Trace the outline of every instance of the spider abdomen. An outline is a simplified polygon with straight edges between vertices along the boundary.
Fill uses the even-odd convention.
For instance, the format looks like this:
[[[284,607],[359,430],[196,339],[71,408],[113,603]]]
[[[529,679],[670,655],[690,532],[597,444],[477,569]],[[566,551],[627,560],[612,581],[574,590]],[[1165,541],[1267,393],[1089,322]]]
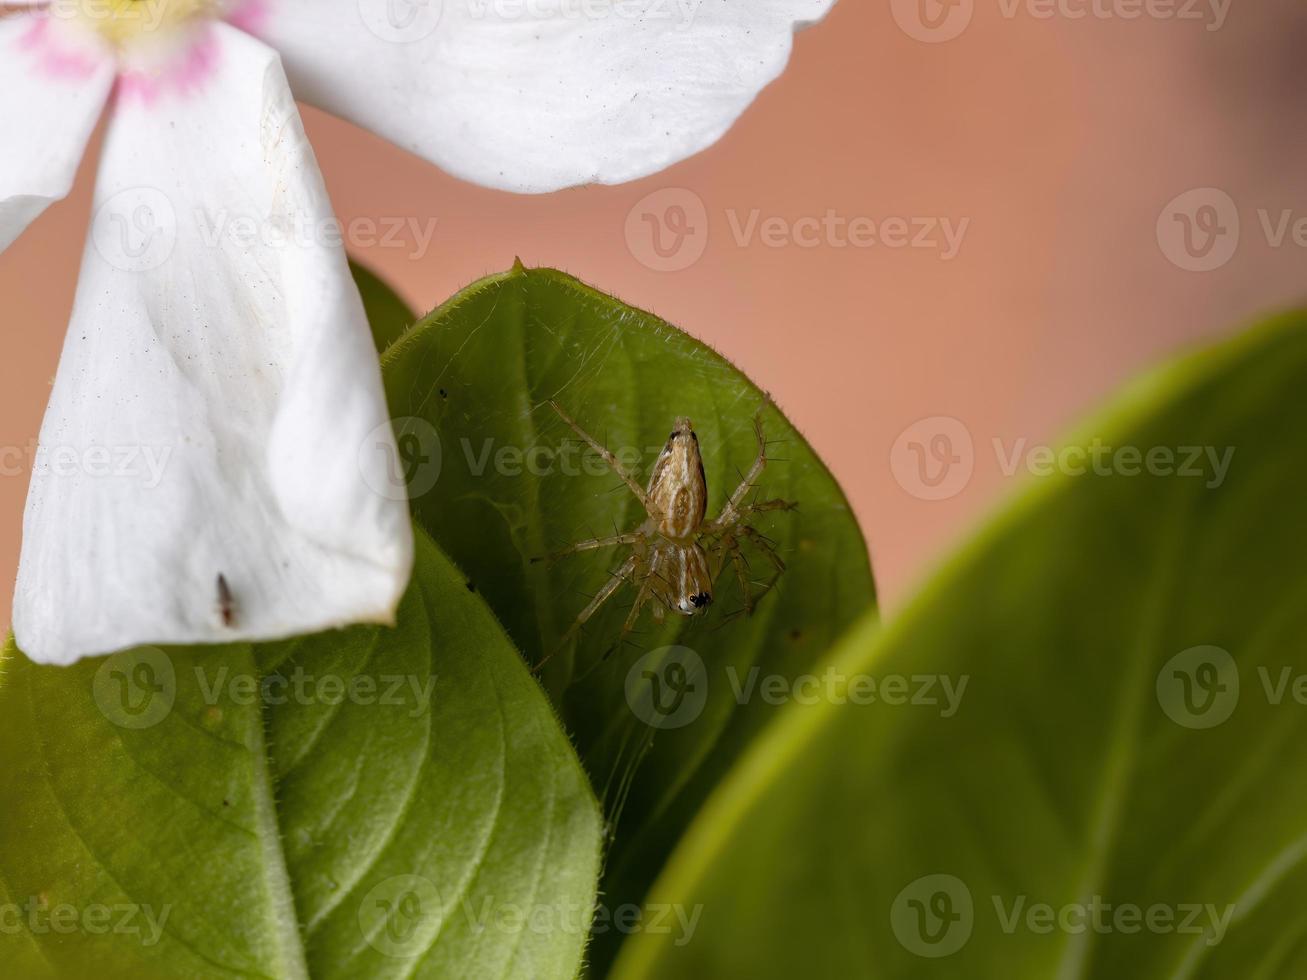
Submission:
[[[703,524],[707,508],[707,487],[698,441],[688,418],[678,418],[666,445],[655,464],[648,486],[648,497],[660,532],[671,539],[689,538]]]

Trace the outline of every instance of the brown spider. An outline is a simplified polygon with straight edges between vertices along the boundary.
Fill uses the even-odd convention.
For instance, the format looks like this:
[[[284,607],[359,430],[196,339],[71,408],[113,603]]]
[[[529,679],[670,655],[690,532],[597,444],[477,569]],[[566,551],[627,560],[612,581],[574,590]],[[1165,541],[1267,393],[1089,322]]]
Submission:
[[[564,556],[617,545],[630,545],[631,553],[577,617],[558,645],[563,648],[625,581],[636,587],[636,598],[611,653],[633,629],[644,606],[651,603],[654,621],[662,624],[667,610],[690,617],[703,612],[713,603],[713,584],[729,558],[741,586],[745,614],[751,614],[757,601],[773,587],[786,566],[768,539],[745,521],[752,515],[769,511],[794,509],[798,504],[780,499],[746,502],[768,461],[760,411],[753,420],[759,449],[755,461],[717,517],[706,521],[707,487],[698,440],[689,418],[679,417],[652,470],[647,489],[641,487],[629,470],[606,448],[579,426],[556,402],[549,401],[551,408],[588,444],[625,483],[646,510],[647,518],[631,532],[583,541],[544,557],[550,561]],[[775,572],[755,596],[740,544],[747,539],[770,561]],[[536,666],[539,670],[552,653]]]

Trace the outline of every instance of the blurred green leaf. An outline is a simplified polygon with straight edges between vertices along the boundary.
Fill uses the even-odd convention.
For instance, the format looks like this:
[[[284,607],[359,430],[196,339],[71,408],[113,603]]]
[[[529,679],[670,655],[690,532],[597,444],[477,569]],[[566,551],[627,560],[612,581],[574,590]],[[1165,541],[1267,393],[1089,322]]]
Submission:
[[[637,500],[546,404],[554,398],[588,431],[646,475],[677,415],[691,416],[700,440],[714,514],[757,455],[752,421],[764,394],[721,356],[656,317],[624,305],[557,271],[518,267],[475,284],[438,309],[388,350],[382,361],[391,408],[411,472],[415,515],[465,571],[532,663],[556,649],[563,633],[625,555],[612,549],[575,555],[550,565],[529,560],[581,540],[635,528],[645,516]],[[865,544],[845,498],[826,468],[785,418],[770,405],[763,415],[774,461],[762,479],[762,495],[798,501],[799,511],[767,515],[756,523],[774,542],[790,569],[749,619],[734,575],[722,575],[711,611],[695,621],[675,615],[660,629],[645,614],[633,641],[604,661],[635,598],[625,586],[587,626],[577,647],[559,650],[543,674],[615,827],[603,884],[606,908],[639,900],[702,800],[777,709],[755,699],[741,705],[726,680],[726,671],[792,675],[808,669],[851,622],[872,607],[875,593]],[[600,969],[614,952],[617,929],[598,930],[591,960]],[[770,566],[755,552],[750,567],[755,579],[765,578]],[[675,700],[657,686],[685,683]]]
[[[1146,378],[1067,446],[1108,447],[1099,472],[1041,478],[941,571],[908,609],[882,629],[866,621],[824,663],[841,681],[816,705],[791,704],[702,810],[650,897],[702,911],[692,941],[644,932],[629,939],[614,975],[623,979],[684,976],[990,978],[1265,978],[1307,976],[1307,781],[1307,578],[1302,435],[1307,429],[1307,316],[1282,319]],[[867,678],[883,686],[896,677],[965,689],[952,714],[939,704],[865,702]],[[835,703],[861,683],[861,703]]]
[[[453,566],[419,533],[417,570],[395,629],[357,628],[274,645],[132,651],[63,668],[35,666],[9,646],[0,668],[0,973],[7,977],[304,977],[492,976],[573,977],[579,968],[595,894],[601,826],[590,788],[547,702],[489,612]]]
[[[359,262],[350,260],[350,269],[361,296],[371,328],[376,348],[380,353],[388,347],[416,322],[417,318],[401,297],[381,277]]]

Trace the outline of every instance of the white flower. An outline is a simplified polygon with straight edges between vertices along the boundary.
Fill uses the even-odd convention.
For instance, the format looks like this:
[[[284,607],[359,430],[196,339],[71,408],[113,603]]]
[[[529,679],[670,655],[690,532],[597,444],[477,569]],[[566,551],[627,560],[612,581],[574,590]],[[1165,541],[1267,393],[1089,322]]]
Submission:
[[[469,180],[520,192],[541,192],[586,182],[618,182],[650,174],[713,143],[785,64],[796,26],[821,18],[831,0],[42,0],[9,0],[25,9],[0,21],[0,250],[51,202],[67,194],[85,144],[107,105],[109,116],[88,242],[67,340],[42,432],[26,515],[14,615],[16,640],[32,659],[55,664],[144,643],[188,643],[278,638],[356,622],[390,622],[411,570],[412,542],[379,374],[362,306],[338,239],[311,231],[330,227],[331,208],[291,94],[355,121]]]

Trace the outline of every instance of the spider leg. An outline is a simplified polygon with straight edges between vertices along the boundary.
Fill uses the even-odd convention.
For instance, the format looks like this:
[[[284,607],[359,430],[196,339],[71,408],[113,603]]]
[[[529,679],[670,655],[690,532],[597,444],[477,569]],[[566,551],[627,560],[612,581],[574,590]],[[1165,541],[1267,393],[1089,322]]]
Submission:
[[[622,628],[617,638],[604,654],[603,659],[607,660],[623,643],[628,635],[633,631],[643,607],[651,598],[651,579],[647,578],[638,591],[637,596],[630,610]]]
[[[666,581],[659,567],[663,564],[663,554],[655,552],[644,573],[643,580],[638,590],[635,602],[630,610],[618,637],[605,653],[603,659],[607,660],[616,649],[620,647],[630,633],[634,630],[643,607],[652,602],[655,608],[655,621],[662,623],[662,606],[654,591],[654,583]]]
[[[610,578],[579,614],[572,625],[560,640],[555,649],[535,665],[533,672],[538,673],[556,654],[572,640],[580,629],[634,572],[636,565],[636,556],[631,556],[615,571],[610,574]]]
[[[579,542],[561,550],[542,556],[534,556],[529,559],[532,564],[541,561],[551,562],[559,558],[576,553],[624,544],[632,544],[638,541],[643,536],[638,532],[630,532],[602,538],[594,538]]]
[[[762,407],[754,416],[753,425],[758,444],[758,453],[752,465],[717,517],[704,528],[709,531],[720,529],[737,521],[743,501],[754,488],[767,464],[766,449],[767,445],[762,424]]]
[[[732,533],[722,538],[718,545],[724,555],[729,557],[735,569],[741,590],[744,606],[742,610],[727,617],[723,623],[732,621],[740,615],[752,616],[757,605],[775,586],[786,569],[785,563],[776,552],[769,539],[747,524],[734,529]],[[772,574],[758,591],[754,592],[754,583],[750,580],[748,564],[741,547],[742,538],[750,540],[773,566]]]
[[[548,404],[577,435],[592,448],[623,481],[645,508],[652,515],[651,503],[646,492],[635,479],[635,475],[623,466],[616,456],[579,426],[555,401],[550,400]]]
[[[755,603],[771,591],[776,585],[787,567],[785,561],[780,557],[771,541],[755,529],[746,525],[741,530],[744,536],[751,540],[773,566],[773,573],[754,597]]]
[[[676,588],[665,567],[665,556],[660,554],[651,562],[649,578],[651,585],[659,586],[652,589],[650,601],[653,607],[652,611],[654,622],[659,625],[665,623],[667,611],[675,611],[676,601]]]
[[[727,549],[736,572],[743,598],[745,615],[751,616],[753,612],[754,602],[744,558],[737,541],[733,539]]]
[[[772,541],[756,529],[746,524],[736,529],[736,533],[751,540],[772,564],[778,574],[786,570],[786,564],[777,552]]]
[[[791,511],[798,508],[798,503],[777,498],[770,500],[761,501],[742,505],[737,509],[736,514],[739,519],[743,519],[753,514],[775,511]]]

